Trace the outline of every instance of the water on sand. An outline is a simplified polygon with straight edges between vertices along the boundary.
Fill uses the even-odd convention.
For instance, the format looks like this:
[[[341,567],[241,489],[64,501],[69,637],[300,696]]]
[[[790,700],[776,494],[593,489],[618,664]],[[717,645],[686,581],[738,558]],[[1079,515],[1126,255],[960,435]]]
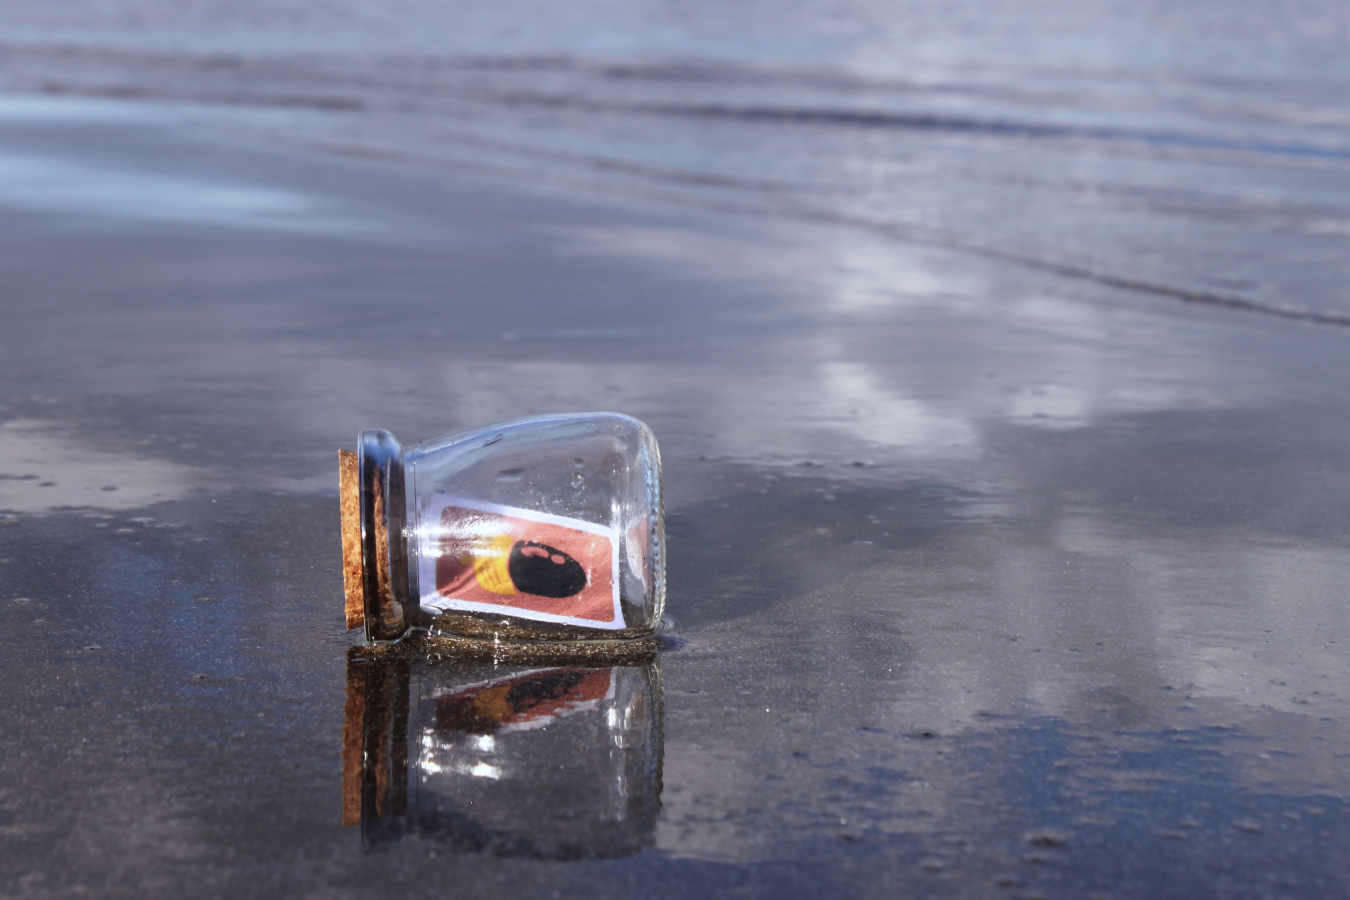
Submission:
[[[1339,4],[740,4],[294,4],[253,11],[144,1],[0,10],[0,304],[0,609],[6,628],[0,891],[18,896],[444,896],[707,896],[1342,896],[1350,892],[1345,589],[1350,513],[1346,251],[1350,237],[1347,20]],[[365,426],[423,438],[532,412],[618,409],[651,423],[665,452],[673,630],[654,671],[489,671],[421,661],[357,676],[342,632],[334,450]],[[341,827],[352,783],[370,799],[363,827]]]

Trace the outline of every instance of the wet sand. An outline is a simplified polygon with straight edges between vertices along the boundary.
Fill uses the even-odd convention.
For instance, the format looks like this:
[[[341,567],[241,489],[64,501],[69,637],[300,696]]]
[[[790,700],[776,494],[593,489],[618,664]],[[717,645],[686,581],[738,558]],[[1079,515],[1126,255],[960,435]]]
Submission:
[[[0,891],[18,897],[129,896],[880,896],[1334,897],[1350,894],[1346,573],[1350,557],[1350,329],[1202,305],[839,224],[766,219],[400,164],[270,148],[177,106],[27,96],[0,109],[0,266],[4,284],[0,371],[0,609],[6,629]],[[497,750],[427,729],[465,769],[417,770],[415,732],[403,812],[343,828],[343,735],[353,684],[342,618],[335,452],[364,427],[386,427],[408,442],[529,413],[612,408],[650,423],[665,457],[673,631],[653,675],[623,679],[645,712],[621,760],[586,711],[510,739],[515,768],[475,768]],[[640,798],[642,809],[580,805],[552,844],[504,805],[556,764],[554,788]],[[390,722],[488,675],[421,663],[386,679]],[[433,774],[445,780],[434,804],[415,789]]]

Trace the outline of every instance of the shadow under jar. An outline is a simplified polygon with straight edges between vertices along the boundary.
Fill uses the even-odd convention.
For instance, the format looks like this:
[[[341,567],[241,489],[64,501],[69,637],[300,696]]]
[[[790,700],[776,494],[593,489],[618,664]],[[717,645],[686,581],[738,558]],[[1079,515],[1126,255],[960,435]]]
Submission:
[[[415,628],[493,657],[617,651],[651,643],[663,610],[665,592],[664,537],[659,448],[648,426],[615,412],[530,417],[404,447],[387,430],[360,432],[357,453],[341,452],[348,626],[364,625],[367,641],[396,641]]]

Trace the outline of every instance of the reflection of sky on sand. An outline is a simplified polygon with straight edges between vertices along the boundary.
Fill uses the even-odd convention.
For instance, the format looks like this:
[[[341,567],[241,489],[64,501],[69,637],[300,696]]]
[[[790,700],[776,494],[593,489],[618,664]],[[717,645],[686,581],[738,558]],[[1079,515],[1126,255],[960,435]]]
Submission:
[[[79,784],[132,785],[142,759],[164,754],[163,816],[218,814],[236,824],[181,828],[170,852],[208,859],[233,842],[268,860],[272,843],[321,857],[333,816],[331,758],[338,635],[332,449],[362,427],[385,426],[412,441],[533,412],[616,407],[652,423],[665,451],[672,574],[669,607],[681,645],[662,657],[666,701],[663,812],[651,824],[658,853],[630,857],[632,866],[723,861],[901,859],[991,883],[1010,867],[1030,885],[1028,854],[1048,854],[1043,873],[1157,856],[1181,874],[1201,863],[1261,868],[1260,854],[1233,840],[1267,840],[1323,875],[1344,869],[1313,846],[1347,822],[1345,616],[1344,337],[1333,331],[1150,300],[839,228],[583,208],[442,186],[372,166],[337,169],[317,195],[379,221],[406,203],[406,228],[371,242],[251,226],[200,233],[128,219],[136,250],[81,235],[95,279],[79,278],[40,253],[51,223],[10,211],[1,220],[15,295],[46,302],[14,305],[0,365],[9,383],[60,389],[50,405],[7,398],[0,434],[15,476],[44,476],[82,494],[105,472],[122,473],[106,504],[181,496],[176,529],[151,530],[133,506],[84,515],[5,516],[16,559],[45,553],[58,564],[7,581],[30,602],[1,607],[17,621],[15,661],[27,678],[54,641],[72,672],[117,651],[151,688],[119,701],[116,680],[89,681],[102,706],[80,713],[101,722],[181,681],[211,701],[169,700]],[[421,744],[452,801],[464,781],[485,793],[510,781],[504,741],[460,733]],[[151,745],[188,711],[205,739],[180,751]],[[552,739],[599,723],[587,712],[507,736]],[[51,506],[31,479],[0,484],[18,512]],[[406,840],[390,858],[426,876],[425,846]],[[447,209],[482,228],[473,241],[437,222]],[[48,634],[63,602],[84,620]],[[87,821],[88,847],[122,846]],[[265,173],[273,158],[254,153],[240,169]],[[66,850],[93,867],[83,844]],[[80,405],[92,393],[116,406]]]
[[[985,429],[1001,421],[1043,429],[1086,428],[1105,417],[1241,406],[1271,391],[1251,368],[1231,368],[1205,337],[1140,315],[1057,299],[1001,297],[992,302],[967,295],[954,302],[983,305],[984,322],[942,308],[943,299],[858,322],[843,318],[817,326],[817,335],[767,332],[748,348],[722,353],[718,336],[699,337],[711,355],[643,362],[623,358],[583,361],[544,331],[523,335],[514,341],[463,346],[446,355],[407,347],[421,359],[414,394],[405,394],[400,376],[377,361],[316,357],[304,343],[258,360],[308,387],[296,394],[308,399],[287,414],[318,432],[343,409],[362,409],[385,420],[414,418],[427,392],[440,396],[440,421],[467,425],[534,411],[616,404],[639,409],[660,428],[667,411],[677,416],[666,429],[668,448],[768,464],[794,464],[806,458],[842,465],[859,459],[889,465],[922,460],[948,472],[956,460],[979,458],[985,451]],[[600,357],[627,342],[644,347],[652,338],[624,336],[590,343]],[[330,405],[318,388],[337,379],[353,387]],[[798,280],[781,288],[788,296],[805,288]],[[1151,344],[1142,358],[1126,342]],[[285,362],[302,354],[306,365],[293,370]],[[682,407],[688,396],[700,398],[695,410]],[[973,370],[966,361],[978,356],[984,362]],[[924,277],[941,278],[940,268]],[[1208,364],[1215,374],[1199,374]]]
[[[766,218],[847,223],[915,240],[970,248],[1038,265],[1063,263],[1087,272],[1280,306],[1295,303],[1342,311],[1350,147],[1344,103],[1349,33],[1337,2],[1302,3],[1296,13],[1270,0],[1195,0],[1180,13],[1170,4],[1040,0],[1030,5],[971,0],[949,3],[804,0],[767,12],[764,4],[587,2],[548,8],[527,4],[288,4],[247,11],[220,0],[184,8],[158,0],[80,1],[60,6],[17,4],[0,11],[5,83],[20,92],[190,105],[198,122],[225,135],[457,171],[496,172],[519,182],[736,209]]]
[[[1343,710],[1348,686],[1339,648],[1349,639],[1339,575],[1350,561],[1343,546],[1252,553],[1238,534],[1201,542],[1178,533],[1153,538],[1123,529],[1086,540],[1080,520],[1076,544],[997,540],[981,527],[961,526],[917,551],[863,562],[825,588],[781,603],[755,624],[738,621],[716,637],[703,633],[668,668],[671,683],[717,684],[740,666],[718,662],[748,643],[773,643],[779,650],[750,683],[753,696],[729,698],[741,715],[774,735],[771,747],[737,740],[691,697],[672,709],[672,720],[701,735],[697,751],[673,734],[666,759],[668,792],[660,845],[676,852],[717,859],[773,858],[782,845],[763,830],[773,816],[760,808],[762,790],[772,790],[782,807],[799,810],[798,827],[808,831],[823,818],[818,799],[829,796],[840,831],[972,835],[1006,815],[985,779],[1002,770],[1015,781],[1039,751],[1091,781],[1085,766],[1109,766],[1107,782],[1078,782],[1069,815],[1035,803],[1020,811],[1026,828],[1134,803],[1131,819],[1149,809],[1137,791],[1165,792],[1206,806],[1195,766],[1223,772],[1225,803],[1270,807],[1260,820],[1273,830],[1301,804],[1336,806],[1350,794],[1341,756],[1348,739]],[[971,742],[1001,747],[1014,740],[1028,718],[1047,717],[1079,739],[1063,749],[997,750],[982,771],[962,755]],[[1223,833],[1244,815],[1219,808],[1205,811],[1206,828]],[[1149,769],[1118,754],[1150,745],[1162,750]],[[776,777],[772,787],[731,773],[767,772]],[[1151,808],[1155,829],[1182,827]]]
[[[789,754],[802,760],[771,787],[811,813],[810,797],[836,796],[841,817],[862,831],[950,834],[1003,816],[983,777],[962,754],[968,740],[998,748],[1016,740],[1028,717],[1050,717],[1053,730],[1077,735],[1053,761],[1055,767],[1107,766],[1109,778],[1070,785],[1077,801],[1028,806],[1027,827],[1056,816],[1112,818],[1111,806],[1132,805],[1127,820],[1153,809],[1155,829],[1187,830],[1138,798],[1138,790],[1167,793],[1210,808],[1202,816],[1179,805],[1174,819],[1202,817],[1211,833],[1227,834],[1255,815],[1262,829],[1278,829],[1305,806],[1339,808],[1350,788],[1340,757],[1347,742],[1345,703],[1350,690],[1341,649],[1350,638],[1342,575],[1350,559],[1342,538],[1292,536],[1278,520],[1293,496],[1271,498],[1206,482],[1205,466],[1230,466],[1222,441],[1175,452],[1200,458],[1192,472],[1152,468],[1147,431],[1093,461],[1094,429],[1081,428],[1076,447],[1062,431],[1042,432],[1023,455],[1033,463],[1018,472],[996,440],[985,459],[988,480],[1005,499],[995,520],[958,525],[908,551],[885,553],[867,547],[851,552],[822,536],[838,572],[825,586],[779,602],[754,622],[737,620],[715,635],[686,627],[701,636],[669,665],[670,683],[716,684],[739,667],[719,661],[747,644],[777,648],[739,712],[780,735],[773,749],[705,737],[724,751],[718,762],[729,772],[757,771]],[[667,784],[699,784],[699,791],[670,794],[661,846],[712,858],[767,858],[779,851],[757,826],[757,791],[701,774],[704,757],[673,738],[667,756]],[[1174,520],[1161,507],[1168,491],[1208,493],[1243,510],[1222,527]],[[997,749],[989,764],[1018,780],[1029,759]],[[683,704],[699,730],[719,728],[692,698]],[[862,800],[884,769],[899,773],[884,795]],[[1204,798],[1196,767],[1216,772],[1215,795]],[[1122,423],[1104,419],[1097,427],[1118,430]]]
[[[340,233],[369,227],[325,210],[312,198],[287,190],[240,183],[230,184],[153,172],[116,169],[71,158],[30,157],[14,154],[0,154],[0,205],[71,216],[136,220],[154,223],[211,225],[266,230]]]
[[[58,508],[88,508],[114,510],[136,509],[183,497],[191,488],[202,486],[210,480],[209,474],[191,466],[176,464],[129,452],[115,452],[90,445],[57,424],[37,419],[15,419],[0,423],[0,513],[42,513]]]
[[[1338,756],[1349,738],[1341,711],[1350,692],[1339,645],[1350,639],[1340,576],[1350,557],[1332,533],[1311,540],[1289,538],[1278,519],[1311,502],[1316,489],[1231,483],[1252,464],[1226,443],[1245,431],[1242,420],[1287,389],[1280,377],[1252,372],[1250,358],[1178,321],[991,283],[960,271],[948,281],[941,257],[900,251],[872,256],[869,266],[831,264],[829,247],[799,247],[778,280],[753,247],[743,268],[725,243],[693,270],[697,278],[774,284],[780,298],[823,293],[847,298],[817,339],[772,339],[716,377],[684,368],[682,389],[700,396],[699,449],[761,467],[799,458],[820,460],[844,482],[867,482],[869,470],[842,475],[853,456],[885,464],[884,475],[938,471],[960,483],[982,480],[992,524],[959,526],[918,550],[851,559],[822,537],[839,568],[826,587],[780,601],[757,621],[736,620],[727,635],[700,634],[670,669],[704,684],[720,680],[701,671],[746,645],[778,648],[739,713],[783,734],[776,748],[813,761],[771,788],[805,811],[821,796],[848,796],[842,784],[876,787],[875,770],[903,771],[903,777],[855,810],[854,828],[937,834],[967,827],[983,801],[969,794],[971,773],[952,748],[964,733],[997,743],[1008,740],[990,713],[1053,717],[1057,728],[1106,730],[1105,742],[1054,763],[1083,773],[1082,796],[1115,803],[1140,788],[1189,791],[1188,766],[1219,757],[1230,797],[1350,795]],[[760,827],[759,782],[737,778],[768,765],[765,750],[728,736],[689,754],[678,739],[668,749],[667,784],[698,787],[669,793],[659,843],[670,851],[712,859],[772,858],[782,847]],[[649,244],[621,236],[609,250],[672,265],[689,265],[698,252],[675,234]],[[660,387],[643,387],[641,366],[604,372],[658,410]],[[1227,524],[1169,519],[1165,505],[1189,500]],[[1191,752],[1185,743],[1217,726],[1233,737]],[[1142,771],[1118,759],[1147,747],[1160,771]],[[934,319],[970,323],[941,333],[942,348],[925,347]],[[895,735],[938,735],[893,757]],[[893,284],[893,303],[856,303],[856,296],[883,297]],[[588,252],[604,253],[604,243],[591,231]]]

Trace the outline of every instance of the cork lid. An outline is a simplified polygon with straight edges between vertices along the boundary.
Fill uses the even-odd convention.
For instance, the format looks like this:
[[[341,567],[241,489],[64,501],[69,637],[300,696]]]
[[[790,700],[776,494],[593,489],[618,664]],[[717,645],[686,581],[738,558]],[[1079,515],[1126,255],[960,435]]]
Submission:
[[[354,451],[339,449],[339,467],[341,533],[346,626],[349,630],[363,625],[365,614],[364,578],[362,555],[360,518],[360,501],[358,455]]]

